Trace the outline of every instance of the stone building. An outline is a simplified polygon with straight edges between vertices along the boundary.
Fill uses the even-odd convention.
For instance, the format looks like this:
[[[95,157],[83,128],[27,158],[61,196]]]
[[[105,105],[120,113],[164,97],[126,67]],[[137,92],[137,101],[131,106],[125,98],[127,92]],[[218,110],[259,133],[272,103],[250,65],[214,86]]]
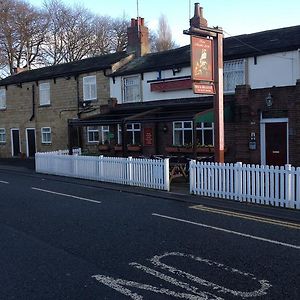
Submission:
[[[84,117],[99,113],[100,106],[108,103],[110,96],[109,80],[108,75],[114,72],[133,57],[125,52],[120,52],[81,60],[73,62],[27,71],[19,72],[0,81],[0,157],[34,156],[35,152],[51,151],[68,148],[68,140],[67,123],[69,119]],[[80,133],[72,132],[75,136],[76,146],[80,141]]]

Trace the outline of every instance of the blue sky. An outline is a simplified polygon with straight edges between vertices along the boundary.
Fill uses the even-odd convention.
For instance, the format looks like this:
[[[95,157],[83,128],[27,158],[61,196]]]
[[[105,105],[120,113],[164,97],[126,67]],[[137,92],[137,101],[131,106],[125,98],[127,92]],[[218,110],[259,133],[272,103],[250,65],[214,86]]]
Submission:
[[[204,9],[204,16],[208,21],[208,26],[219,26],[223,28],[225,32],[225,36],[242,34],[296,25],[300,25],[300,19],[299,15],[300,9],[300,0],[288,0],[284,1],[274,0],[253,0],[249,1],[241,0],[201,0],[197,1],[187,0],[139,0],[139,15],[145,18],[145,21],[150,29],[155,29],[157,25],[159,16],[162,14],[166,15],[170,26],[172,30],[173,38],[179,45],[184,45],[189,43],[189,38],[183,35],[182,31],[189,28],[189,5],[191,2],[191,13],[193,13],[194,2],[199,2]],[[86,0],[82,1],[76,0],[60,0],[71,5],[78,3],[101,15],[109,15],[113,17],[118,17],[124,14],[129,18],[137,16],[137,0]],[[41,6],[44,0],[26,0],[34,5]]]

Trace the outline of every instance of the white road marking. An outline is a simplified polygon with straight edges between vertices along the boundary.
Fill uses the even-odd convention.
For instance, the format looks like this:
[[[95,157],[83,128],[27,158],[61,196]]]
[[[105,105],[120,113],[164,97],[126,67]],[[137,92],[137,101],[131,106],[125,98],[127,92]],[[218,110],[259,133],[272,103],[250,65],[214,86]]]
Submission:
[[[296,249],[300,251],[300,246],[281,242],[279,241],[269,239],[242,233],[218,227],[208,225],[191,221],[172,217],[169,216],[152,213],[152,215],[158,217],[175,221],[181,222],[198,226],[215,230],[232,234],[245,237],[270,243]]]
[[[198,287],[182,281],[184,279],[197,283],[199,286],[203,286],[207,289],[211,289],[215,293],[229,293],[235,296],[243,298],[256,298],[267,294],[267,291],[273,286],[266,280],[259,280],[253,275],[211,260],[199,257],[193,255],[176,252],[172,252],[161,255],[157,255],[149,260],[155,267],[178,277],[180,280],[148,267],[135,262],[128,264],[131,266],[168,283],[186,290],[184,293],[175,291],[165,288],[160,284],[160,287],[158,287],[138,282],[115,278],[103,275],[97,275],[91,276],[101,283],[115,290],[120,293],[129,297],[135,300],[141,300],[145,298],[143,296],[132,291],[128,288],[132,288],[170,296],[177,298],[191,300],[224,300],[223,298],[206,291],[200,291]],[[239,275],[246,278],[245,287],[247,291],[236,291],[216,284],[166,264],[161,261],[168,257],[177,257],[175,256],[193,260],[197,263],[203,263],[212,268],[219,268],[218,272],[227,272],[226,277],[231,274],[235,276]],[[249,291],[249,285],[253,282],[255,286],[260,285],[260,289],[257,290]],[[198,270],[202,270],[200,266]]]
[[[9,184],[9,182],[0,180],[0,183],[5,184]]]
[[[61,196],[68,197],[81,200],[94,203],[100,204],[102,202],[90,199],[77,196],[61,193],[48,190],[41,189],[39,188],[31,187],[31,189],[36,190],[42,192],[53,194]]]
[[[166,253],[160,256],[155,256],[150,260],[154,266],[158,267],[173,274],[197,283],[206,287],[211,288],[214,292],[217,291],[221,293],[229,293],[235,296],[239,296],[243,298],[256,297],[262,296],[267,294],[267,290],[272,286],[267,280],[258,280],[253,274],[247,273],[214,261],[189,254],[187,254],[176,252]],[[196,261],[198,263],[202,263],[208,265],[208,266],[217,268],[221,271],[227,272],[228,275],[232,274],[236,275],[238,274],[242,277],[248,279],[247,283],[247,287],[249,287],[249,284],[254,281],[256,285],[260,284],[261,288],[257,290],[251,291],[243,291],[233,290],[219,285],[183,271],[162,262],[160,261],[163,259],[172,256],[182,257]]]

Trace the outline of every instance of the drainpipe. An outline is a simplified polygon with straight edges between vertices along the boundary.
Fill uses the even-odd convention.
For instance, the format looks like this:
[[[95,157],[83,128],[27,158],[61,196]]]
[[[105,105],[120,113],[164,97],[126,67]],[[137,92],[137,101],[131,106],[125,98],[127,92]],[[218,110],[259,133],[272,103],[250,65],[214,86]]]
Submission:
[[[32,88],[32,114],[30,118],[30,122],[31,121],[34,119],[35,115],[35,87],[33,83]]]
[[[79,88],[79,75],[75,75],[76,83],[77,103],[77,117],[80,118],[80,114],[79,111],[80,107],[80,103]]]

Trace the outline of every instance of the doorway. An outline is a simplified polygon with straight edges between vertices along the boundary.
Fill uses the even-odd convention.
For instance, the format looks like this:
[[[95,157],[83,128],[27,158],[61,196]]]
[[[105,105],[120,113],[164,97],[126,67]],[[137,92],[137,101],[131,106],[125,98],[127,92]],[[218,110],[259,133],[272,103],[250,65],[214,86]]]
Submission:
[[[262,160],[261,158],[262,164],[277,166],[281,166],[287,164],[289,160],[288,149],[288,119],[262,119],[261,126],[261,135],[262,141],[261,139],[262,150],[261,148],[262,154],[261,152]]]
[[[15,157],[19,155],[21,151],[20,150],[20,138],[19,129],[11,129],[11,138],[12,152],[12,156]]]
[[[36,152],[36,146],[35,129],[33,128],[27,128],[26,131],[26,145],[27,157],[34,157]]]

